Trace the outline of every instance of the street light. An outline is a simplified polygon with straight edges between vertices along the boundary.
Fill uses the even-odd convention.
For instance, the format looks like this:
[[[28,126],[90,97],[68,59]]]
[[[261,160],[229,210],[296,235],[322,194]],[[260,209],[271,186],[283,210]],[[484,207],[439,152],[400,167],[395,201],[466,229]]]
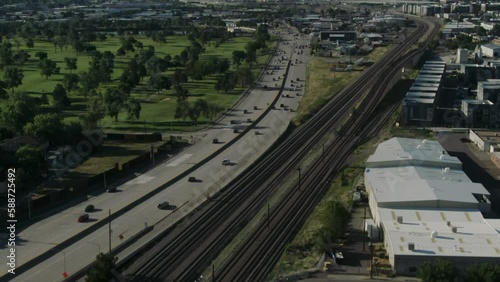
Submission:
[[[87,243],[89,243],[97,246],[98,248],[98,254],[102,253],[101,252],[100,245],[96,243],[87,241]]]

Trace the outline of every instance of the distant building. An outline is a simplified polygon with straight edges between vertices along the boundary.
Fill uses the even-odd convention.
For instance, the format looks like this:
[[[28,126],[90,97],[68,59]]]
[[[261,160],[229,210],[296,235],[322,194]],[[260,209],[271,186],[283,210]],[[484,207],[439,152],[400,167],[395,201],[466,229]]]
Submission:
[[[432,125],[434,118],[436,100],[440,91],[440,87],[443,75],[445,71],[446,65],[444,62],[436,61],[427,61],[422,68],[414,83],[409,90],[403,100],[402,122],[407,125],[426,126]]]
[[[478,82],[477,87],[477,98],[480,100],[488,100],[497,105],[499,105],[500,103],[500,79],[489,79],[485,81]]]
[[[461,64],[469,63],[468,62],[468,51],[467,49],[463,49],[459,48],[461,49],[457,49],[457,56],[456,63]]]
[[[494,58],[496,58],[500,56],[500,45],[492,44],[486,44],[481,46],[482,55],[485,57]]]
[[[357,37],[357,35],[355,31],[321,31],[320,34],[320,39],[323,41],[337,41],[342,42],[355,41]]]
[[[462,100],[461,110],[465,119],[465,126],[469,128],[488,128],[496,126],[497,114],[497,106],[491,102],[487,100]]]
[[[500,151],[500,150],[496,149],[500,143],[500,131],[484,130],[469,130],[469,136],[468,136],[472,143],[473,143],[482,151],[489,152]]]

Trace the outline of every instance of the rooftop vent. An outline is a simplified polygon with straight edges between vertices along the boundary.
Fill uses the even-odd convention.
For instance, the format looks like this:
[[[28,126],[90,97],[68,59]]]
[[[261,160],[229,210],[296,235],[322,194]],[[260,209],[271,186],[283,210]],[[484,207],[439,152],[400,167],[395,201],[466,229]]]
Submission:
[[[443,171],[443,173],[449,173],[450,169],[449,167],[445,167]]]
[[[440,155],[439,159],[441,160],[446,156],[443,154],[441,155]]]
[[[408,249],[412,251],[416,250],[415,249],[415,244],[413,243],[408,243]]]
[[[397,216],[397,223],[402,224],[403,222],[403,216]]]
[[[431,234],[431,238],[437,238],[438,234],[438,232],[436,231],[432,231]]]

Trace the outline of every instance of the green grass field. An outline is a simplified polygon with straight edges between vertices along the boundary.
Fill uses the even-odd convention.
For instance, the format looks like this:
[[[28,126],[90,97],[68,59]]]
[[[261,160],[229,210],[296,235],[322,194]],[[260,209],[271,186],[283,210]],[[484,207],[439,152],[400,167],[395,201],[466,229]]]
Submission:
[[[176,130],[196,130],[207,122],[206,118],[200,118],[198,127],[191,126],[189,121],[183,122],[177,122],[174,118],[176,100],[173,94],[174,90],[166,90],[157,95],[155,90],[147,88],[147,76],[132,92],[132,96],[141,102],[142,109],[140,120],[127,120],[124,113],[120,114],[117,123],[111,117],[105,117],[100,124],[101,128],[123,131],[144,132]],[[24,40],[19,39],[20,49],[28,51],[32,57],[23,65],[24,75],[23,84],[15,90],[22,91],[34,96],[39,96],[43,93],[51,94],[57,83],[62,83],[63,74],[70,72],[65,68],[64,57],[78,58],[78,68],[74,73],[88,70],[90,57],[84,54],[78,56],[71,46],[61,51],[48,42],[40,39],[35,40],[35,47],[30,50],[26,47]],[[214,88],[217,76],[209,76],[200,81],[190,81],[184,85],[192,95],[187,100],[191,103],[201,97],[209,102],[215,103],[224,108],[230,107],[238,98],[243,89],[239,88],[228,94],[217,93]],[[167,43],[159,44],[144,36],[134,36],[138,41],[142,42],[145,47],[149,45],[154,46],[156,56],[162,57],[170,53],[172,57],[181,53],[184,48],[190,45],[189,41],[186,36],[168,36]],[[215,48],[212,44],[205,46],[205,52],[201,55],[200,60],[205,60],[212,56],[231,59],[233,50],[244,50],[244,46],[253,39],[250,37],[235,37]],[[47,80],[41,76],[37,66],[38,60],[34,55],[39,51],[48,53],[48,58],[56,62],[61,69],[61,74],[50,76]],[[65,121],[79,121],[78,117],[86,110],[86,99],[77,93],[68,93],[73,105],[64,111]],[[112,76],[113,80],[108,86],[101,85],[99,90],[104,91],[106,87],[115,85],[124,68],[135,53],[129,53],[125,57],[115,57],[115,68]],[[93,42],[99,52],[111,51],[114,55],[120,46],[119,37],[109,37],[105,42]],[[268,58],[270,52],[259,52],[258,64],[254,66],[257,74]],[[166,74],[170,75],[174,70],[168,70]],[[13,52],[17,51],[18,47],[13,47]],[[0,78],[4,76],[0,70]],[[52,96],[48,95],[50,101]],[[49,105],[47,111],[51,110]]]

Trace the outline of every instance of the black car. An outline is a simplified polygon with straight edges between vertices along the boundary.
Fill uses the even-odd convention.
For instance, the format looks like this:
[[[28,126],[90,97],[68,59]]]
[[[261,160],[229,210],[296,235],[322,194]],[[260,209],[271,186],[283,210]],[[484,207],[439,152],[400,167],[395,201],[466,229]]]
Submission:
[[[113,193],[117,191],[117,188],[114,186],[110,186],[107,190],[108,193]]]
[[[188,178],[188,182],[196,182],[196,177],[192,176]]]
[[[163,209],[168,209],[170,207],[169,202],[165,202],[167,201],[159,203],[157,207],[160,209],[165,210]]]
[[[84,211],[86,212],[90,212],[94,211],[95,208],[94,205],[90,205],[86,206],[86,207]]]

